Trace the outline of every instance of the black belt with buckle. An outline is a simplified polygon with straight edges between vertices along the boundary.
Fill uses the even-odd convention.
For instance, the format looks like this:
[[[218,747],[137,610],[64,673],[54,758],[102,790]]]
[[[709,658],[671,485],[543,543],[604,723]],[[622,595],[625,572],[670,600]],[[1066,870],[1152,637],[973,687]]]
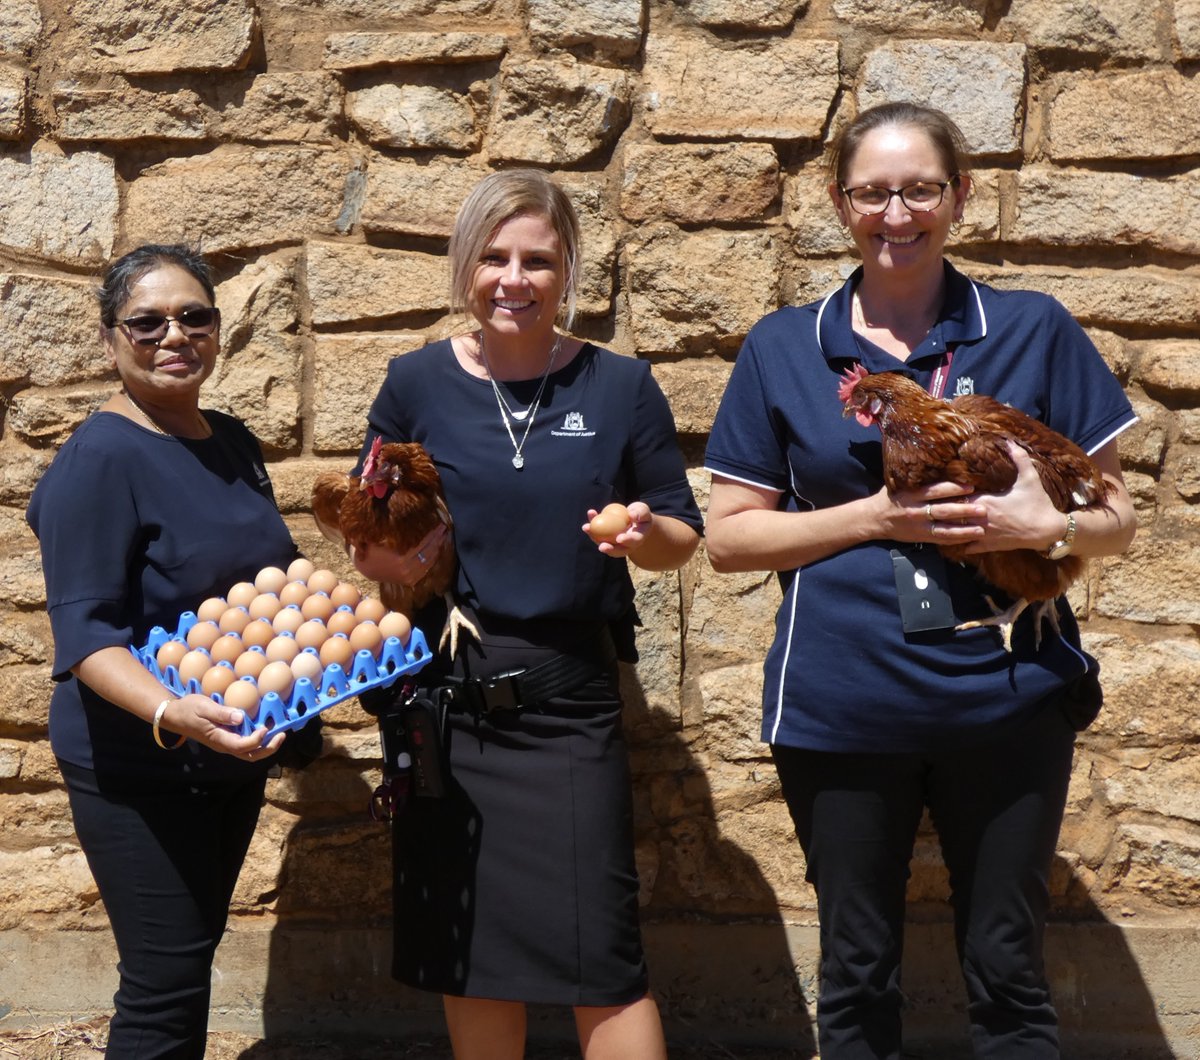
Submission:
[[[444,702],[452,709],[465,709],[477,714],[486,714],[494,710],[515,710],[525,706],[542,702],[574,690],[601,674],[615,662],[616,654],[611,637],[604,635],[600,653],[589,657],[561,654],[537,666],[488,676],[458,679],[450,678],[438,689]]]

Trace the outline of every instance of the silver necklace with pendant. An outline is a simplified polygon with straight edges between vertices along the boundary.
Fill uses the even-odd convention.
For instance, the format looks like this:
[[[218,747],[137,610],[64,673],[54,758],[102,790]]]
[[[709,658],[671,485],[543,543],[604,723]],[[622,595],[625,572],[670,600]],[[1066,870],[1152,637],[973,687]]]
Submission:
[[[562,341],[562,335],[556,335],[555,341],[551,349],[547,365],[533,401],[525,411],[513,412],[503,397],[490,368],[481,331],[478,337],[480,355],[493,391],[502,420],[514,450],[514,455],[511,462],[514,468],[520,472],[525,463],[522,451],[531,429],[547,383],[548,377],[552,370]],[[510,418],[519,422],[525,421],[525,429],[519,445],[512,428]]]

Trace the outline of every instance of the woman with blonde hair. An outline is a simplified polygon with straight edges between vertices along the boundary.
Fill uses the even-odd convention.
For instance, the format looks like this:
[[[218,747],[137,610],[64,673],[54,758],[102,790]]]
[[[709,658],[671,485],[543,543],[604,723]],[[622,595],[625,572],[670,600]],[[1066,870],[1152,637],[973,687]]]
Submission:
[[[474,189],[460,210],[450,245],[453,303],[473,318],[470,330],[394,359],[370,412],[364,456],[374,439],[423,443],[441,472],[459,562],[455,595],[481,633],[453,658],[440,657],[420,674],[420,697],[435,705],[450,774],[445,797],[412,797],[395,821],[395,976],[406,984],[441,993],[457,1060],[519,1058],[524,1052],[527,1002],[572,1005],[585,1058],[663,1058],[665,1049],[657,1006],[650,995],[638,921],[629,770],[622,737],[616,661],[635,659],[633,587],[626,560],[648,570],[678,569],[697,548],[701,523],[678,448],[670,409],[645,364],[568,335],[578,284],[580,226],[564,191],[536,170],[516,170],[491,174]],[[407,556],[372,549],[355,560],[361,572],[377,580],[411,582],[435,553],[424,543]],[[586,532],[594,515],[612,501],[627,505],[631,524],[613,540],[595,543]],[[441,628],[441,614],[418,615],[419,626]]]

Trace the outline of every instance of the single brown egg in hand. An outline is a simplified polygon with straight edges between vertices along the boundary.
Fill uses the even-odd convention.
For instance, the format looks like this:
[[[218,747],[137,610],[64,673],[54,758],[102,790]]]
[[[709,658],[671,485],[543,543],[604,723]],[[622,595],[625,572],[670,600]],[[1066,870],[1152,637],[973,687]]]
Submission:
[[[386,638],[396,637],[403,647],[408,645],[412,629],[411,623],[406,616],[398,612],[388,612],[378,623],[381,634]]]
[[[237,680],[237,675],[231,666],[217,665],[209,668],[201,680],[201,692],[210,697],[218,695],[223,696],[228,687]]]
[[[221,635],[222,631],[218,627],[216,623],[211,621],[195,623],[188,632],[186,638],[188,647],[194,649],[198,648],[209,649]]]
[[[226,706],[243,711],[251,720],[257,715],[260,697],[255,683],[252,679],[242,678],[229,685],[223,695],[223,700]]]
[[[258,594],[273,594],[277,595],[289,580],[286,572],[277,567],[271,566],[259,571],[254,580],[254,584]]]
[[[268,663],[257,678],[257,687],[261,697],[273,692],[282,699],[286,699],[291,691],[294,681],[294,676],[289,662],[277,661]]]
[[[309,560],[303,557],[297,557],[288,567],[286,573],[287,579],[291,581],[306,582],[315,569],[315,565]]]
[[[197,619],[201,621],[218,621],[229,605],[225,599],[220,597],[210,597],[202,602],[196,611]]]
[[[612,503],[604,507],[589,523],[588,535],[598,543],[603,542],[614,543],[618,535],[629,529],[632,524],[632,520],[626,507],[619,503]]]
[[[188,652],[188,646],[183,641],[171,639],[159,647],[155,657],[159,670],[163,672],[170,666],[178,667],[181,660]]]

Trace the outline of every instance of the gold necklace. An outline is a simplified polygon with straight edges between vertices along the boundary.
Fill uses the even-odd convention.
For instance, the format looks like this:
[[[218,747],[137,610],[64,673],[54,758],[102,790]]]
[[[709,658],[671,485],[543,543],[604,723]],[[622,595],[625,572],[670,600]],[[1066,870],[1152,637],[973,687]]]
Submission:
[[[169,437],[177,437],[173,433],[164,430],[150,414],[145,407],[130,394],[127,389],[123,388],[119,391],[130,406],[140,414],[153,431],[161,435]],[[195,412],[196,418],[196,426],[201,430],[199,437],[204,438],[211,435],[211,427],[197,408]]]

